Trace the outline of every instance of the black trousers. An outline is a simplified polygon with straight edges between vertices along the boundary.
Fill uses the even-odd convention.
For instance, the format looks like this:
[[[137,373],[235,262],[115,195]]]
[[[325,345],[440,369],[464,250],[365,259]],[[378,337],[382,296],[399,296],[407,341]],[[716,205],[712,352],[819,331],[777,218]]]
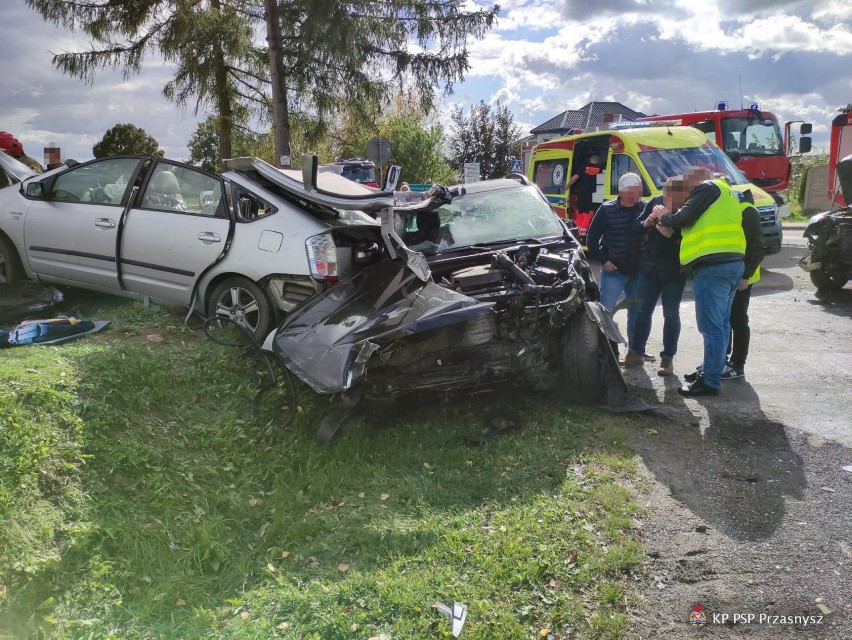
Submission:
[[[738,368],[744,368],[748,354],[750,341],[750,332],[748,310],[752,288],[750,284],[744,291],[737,291],[732,304],[730,320],[731,332],[728,343],[727,352],[731,363]]]

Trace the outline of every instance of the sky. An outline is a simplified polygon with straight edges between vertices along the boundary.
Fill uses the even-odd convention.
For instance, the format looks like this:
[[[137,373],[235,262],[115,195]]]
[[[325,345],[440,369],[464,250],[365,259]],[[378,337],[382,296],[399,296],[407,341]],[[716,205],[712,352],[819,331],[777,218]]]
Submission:
[[[497,27],[468,45],[470,69],[448,96],[441,91],[440,119],[449,132],[449,115],[452,106],[468,107],[481,101],[508,106],[523,133],[567,109],[576,109],[591,101],[617,101],[637,111],[654,114],[709,110],[719,100],[727,100],[732,109],[755,101],[781,121],[802,120],[813,123],[814,151],[827,151],[829,125],[838,108],[852,103],[852,3],[847,0],[597,0],[503,0]],[[162,89],[171,77],[171,69],[153,56],[146,59],[141,73],[126,79],[118,72],[101,72],[91,85],[64,75],[51,64],[54,53],[89,49],[86,36],[48,24],[22,0],[3,0],[0,45],[3,91],[0,95],[0,129],[17,135],[28,154],[41,161],[43,147],[57,143],[65,157],[81,161],[92,157],[92,147],[114,124],[131,122],[154,137],[170,159],[186,159],[188,140],[206,114],[182,110],[162,98]],[[483,0],[467,0],[468,7],[487,6]]]

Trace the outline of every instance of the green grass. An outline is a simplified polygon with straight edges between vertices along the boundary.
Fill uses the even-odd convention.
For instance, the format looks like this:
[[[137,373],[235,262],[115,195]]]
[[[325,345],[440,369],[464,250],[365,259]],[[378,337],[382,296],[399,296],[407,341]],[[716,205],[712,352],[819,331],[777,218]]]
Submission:
[[[634,520],[639,512],[632,491],[637,471],[622,434],[630,418],[565,405],[525,393],[504,402],[525,405],[523,429],[473,448],[461,436],[479,430],[479,418],[493,399],[413,408],[396,428],[382,429],[357,424],[329,446],[312,438],[328,400],[300,388],[298,420],[284,431],[284,393],[266,396],[254,420],[250,414],[251,399],[263,381],[262,367],[253,355],[209,342],[167,312],[94,295],[85,315],[115,321],[108,331],[57,347],[29,347],[3,350],[0,365],[0,638],[378,638],[450,638],[448,622],[433,607],[438,602],[464,601],[470,608],[463,638],[619,638],[627,627],[626,609],[637,600],[630,588],[642,568],[643,552]]]

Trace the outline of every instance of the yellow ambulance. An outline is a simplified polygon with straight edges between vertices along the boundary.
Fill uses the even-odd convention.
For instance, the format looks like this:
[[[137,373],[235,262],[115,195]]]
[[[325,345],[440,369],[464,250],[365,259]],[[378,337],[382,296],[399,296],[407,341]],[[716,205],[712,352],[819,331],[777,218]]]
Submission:
[[[670,176],[684,175],[691,166],[703,166],[716,173],[726,174],[734,190],[741,192],[750,189],[753,195],[767,246],[780,249],[780,222],[775,201],[769,194],[749,182],[728,156],[702,132],[692,127],[676,126],[666,122],[645,123],[626,122],[611,124],[608,129],[571,135],[539,144],[532,149],[527,176],[537,184],[559,216],[574,221],[583,242],[592,216],[577,216],[569,183],[572,175],[583,171],[591,155],[599,155],[603,169],[597,176],[597,187],[591,198],[595,208],[602,202],[616,198],[618,180],[624,173],[635,172],[642,178],[644,199],[660,195],[662,186]]]

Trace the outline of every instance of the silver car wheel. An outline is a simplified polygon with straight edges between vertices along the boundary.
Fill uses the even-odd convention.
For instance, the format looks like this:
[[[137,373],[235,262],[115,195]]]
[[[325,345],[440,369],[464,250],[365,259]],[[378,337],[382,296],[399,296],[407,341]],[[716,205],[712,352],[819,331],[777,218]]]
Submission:
[[[232,286],[222,292],[216,302],[215,315],[227,317],[254,335],[260,323],[260,311],[258,302],[248,290],[238,286]]]

